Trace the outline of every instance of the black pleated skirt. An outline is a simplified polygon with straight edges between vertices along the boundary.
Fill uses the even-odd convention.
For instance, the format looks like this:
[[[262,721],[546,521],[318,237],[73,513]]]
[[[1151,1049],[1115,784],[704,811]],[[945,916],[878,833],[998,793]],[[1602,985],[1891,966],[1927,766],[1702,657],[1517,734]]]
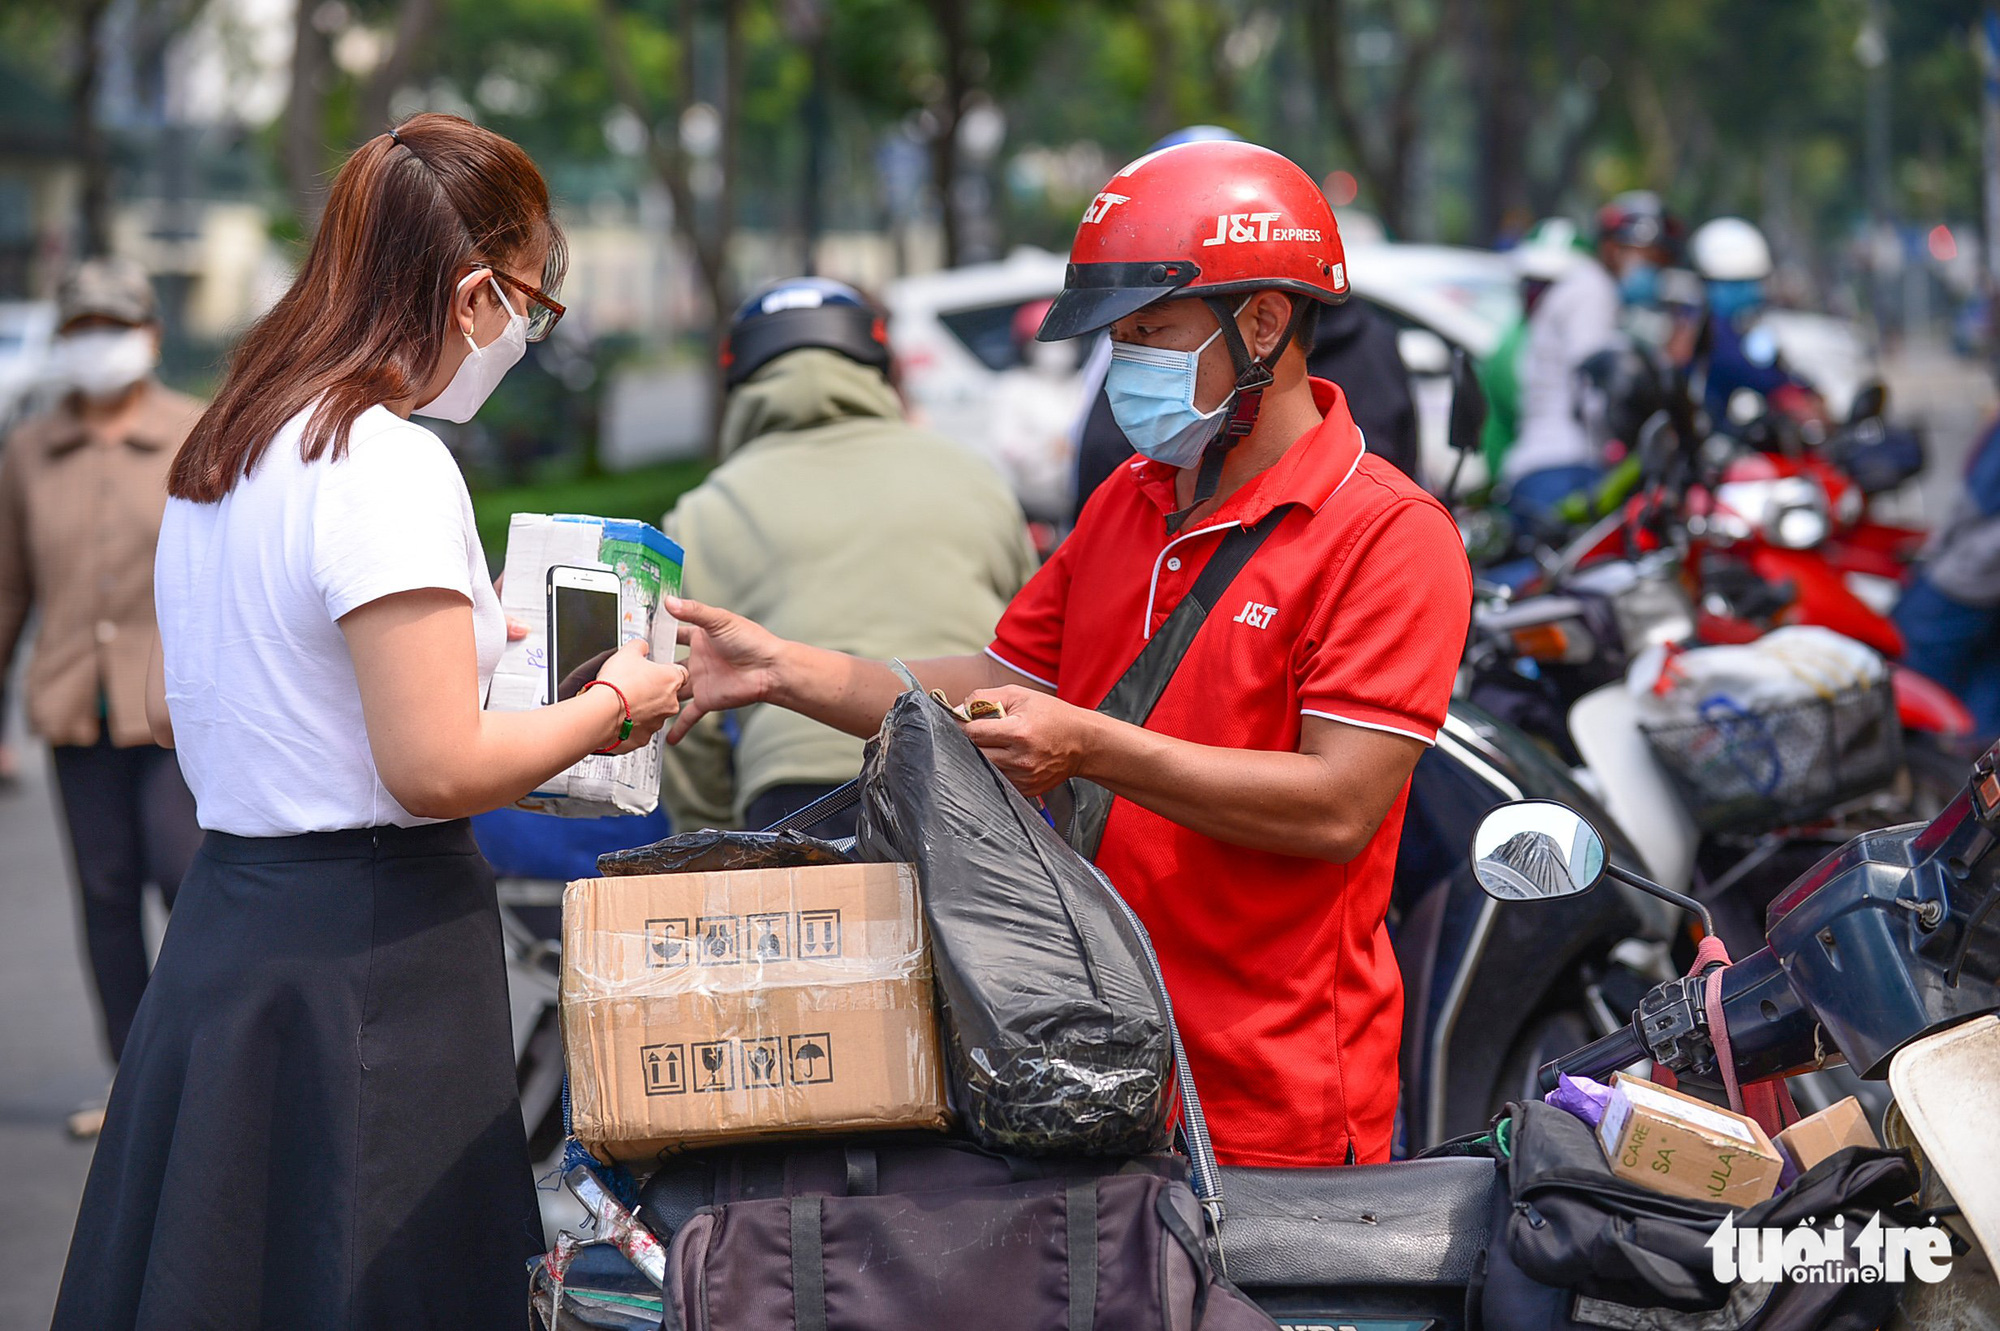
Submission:
[[[490,1331],[527,1325],[527,1262],[542,1240],[516,1089],[502,942],[492,875],[463,821],[406,829],[378,828],[254,840],[210,832],[185,881],[126,1049],[85,1189],[54,1320],[56,1331],[438,1328]]]

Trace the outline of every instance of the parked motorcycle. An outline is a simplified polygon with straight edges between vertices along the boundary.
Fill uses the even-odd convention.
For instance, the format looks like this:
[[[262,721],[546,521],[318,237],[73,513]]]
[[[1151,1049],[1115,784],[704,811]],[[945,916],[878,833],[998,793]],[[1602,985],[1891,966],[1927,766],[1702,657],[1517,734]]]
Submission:
[[[1458,848],[1467,845],[1481,815],[1498,804],[1522,798],[1549,798],[1587,809],[1609,830],[1611,853],[1622,865],[1642,870],[1646,862],[1588,791],[1540,743],[1477,704],[1454,701],[1436,744],[1422,756],[1412,777],[1391,905],[1390,930],[1405,985],[1403,1046],[1400,1153],[1414,1153],[1483,1126],[1496,1110],[1530,1090],[1535,1069],[1554,1052],[1611,1029],[1628,998],[1675,971],[1670,951],[1682,932],[1680,912],[1636,891],[1610,892],[1551,913],[1495,902],[1481,892]]]
[[[1552,1090],[1561,1075],[1595,1077],[1650,1060],[1689,1083],[1714,1089],[1844,1065],[1868,1081],[1886,1080],[1895,1097],[1889,1137],[1908,1135],[1944,1187],[1940,1209],[1957,1208],[1953,1223],[1969,1246],[2000,1253],[2000,1133],[1991,1114],[1966,1112],[2000,1088],[2000,926],[2000,745],[1974,764],[1968,786],[1933,821],[1863,835],[1792,884],[1770,907],[1767,946],[1742,961],[1663,983],[1643,997],[1623,1029],[1545,1065],[1540,1085]],[[1503,899],[1565,899],[1588,892],[1604,877],[1672,899],[1675,894],[1608,862],[1591,824],[1566,808],[1519,804],[1482,827],[1474,852],[1483,887]],[[1562,873],[1539,875],[1525,893],[1520,872],[1488,868],[1498,847],[1525,826],[1568,851]]]
[[[1860,395],[1856,417],[1813,450],[1796,441],[1794,429],[1768,424],[1769,416],[1732,434],[1692,435],[1699,423],[1658,410],[1634,432],[1639,492],[1579,534],[1545,564],[1542,586],[1596,563],[1663,549],[1679,553],[1697,610],[1697,637],[1711,643],[1750,642],[1781,622],[1822,626],[1868,645],[1893,662],[1904,653],[1903,636],[1889,615],[1922,533],[1880,521],[1869,512],[1870,486],[1893,489],[1923,464],[1920,444],[1901,445],[1879,416],[1884,397],[1879,392]],[[1966,707],[1942,687],[1899,666],[1895,688],[1905,729],[1946,754],[1954,770],[1971,756],[1963,750],[1974,724]]]
[[[1928,1195],[1967,1245],[2000,1252],[2000,1135],[1990,1114],[1965,1114],[1964,1104],[1989,1102],[2000,1082],[2000,782],[1998,745],[1947,809],[1929,823],[1864,835],[1798,881],[1772,907],[1770,946],[1736,965],[1657,983],[1633,1008],[1617,1032],[1549,1061],[1538,1073],[1538,1087],[1553,1089],[1558,1073],[1598,1077],[1655,1059],[1691,1085],[1722,1089],[1724,1050],[1737,1082],[1846,1065],[1870,1081],[1886,1080],[1896,1098],[1892,1135],[1905,1129],[1951,1198]],[[1289,1327],[1460,1327],[1464,1294],[1489,1233],[1491,1166],[1483,1160],[1433,1158],[1375,1167],[1323,1170],[1222,1170],[1230,1217],[1222,1238],[1232,1277]],[[1699,912],[1699,906],[1618,864],[1593,822],[1556,803],[1526,800],[1490,812],[1474,836],[1473,870],[1491,899],[1512,906],[1553,909],[1587,898],[1605,880]],[[1515,860],[1495,862],[1492,852],[1525,828],[1563,851],[1561,870],[1524,891]],[[1990,1265],[1967,1255],[1945,1288],[1975,1309],[1990,1295]],[[1706,988],[1719,984],[1725,1029],[1709,1029]],[[1931,1286],[1913,1281],[1905,1305],[1934,1297]],[[1919,1313],[1908,1324],[1938,1325]]]

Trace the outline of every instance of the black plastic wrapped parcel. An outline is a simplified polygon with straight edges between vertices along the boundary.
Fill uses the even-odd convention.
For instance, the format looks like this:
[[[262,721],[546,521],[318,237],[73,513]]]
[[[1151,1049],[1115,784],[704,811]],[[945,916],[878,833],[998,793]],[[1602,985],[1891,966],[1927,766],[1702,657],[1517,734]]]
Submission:
[[[730,871],[746,869],[792,868],[853,862],[854,857],[836,844],[791,831],[781,833],[705,830],[676,834],[645,846],[599,855],[597,862],[598,873],[605,877],[654,874]]]
[[[898,700],[866,752],[857,848],[862,858],[910,862],[917,867],[941,1005],[952,1104],[972,1138],[991,1149],[1020,1154],[1138,1154],[1166,1148],[1177,1104],[1167,1007],[1147,968],[1143,941],[1106,885],[984,757],[946,709],[914,690]]]

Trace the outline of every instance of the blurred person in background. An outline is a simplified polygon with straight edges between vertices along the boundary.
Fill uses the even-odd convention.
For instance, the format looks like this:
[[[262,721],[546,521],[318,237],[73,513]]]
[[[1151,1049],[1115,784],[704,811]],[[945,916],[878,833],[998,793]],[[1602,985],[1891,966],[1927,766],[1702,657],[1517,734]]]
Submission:
[[[1964,481],[1946,520],[1930,537],[1917,573],[1896,607],[1894,617],[1906,640],[1905,664],[1956,693],[1974,715],[1976,732],[1986,740],[2000,735],[2000,418],[1990,422],[1971,454]]]
[[[684,594],[734,612],[786,638],[868,657],[921,657],[978,652],[987,645],[1002,610],[1035,571],[1036,559],[1020,506],[998,471],[971,451],[908,423],[889,376],[890,356],[882,314],[856,289],[825,279],[799,278],[775,282],[749,298],[732,319],[723,352],[728,393],[721,431],[721,464],[666,515],[662,526],[685,547]],[[662,790],[676,827],[767,827],[858,774],[863,742],[782,708],[760,704],[709,719],[666,755]],[[827,836],[851,835],[853,811],[810,830]]]
[[[1719,426],[1730,420],[1730,399],[1744,389],[1759,395],[1771,408],[1799,420],[1826,420],[1825,405],[1814,387],[1783,364],[1775,336],[1758,323],[1767,305],[1766,284],[1774,269],[1768,240],[1754,224],[1737,217],[1720,217],[1698,228],[1689,241],[1689,256],[1703,285],[1703,307],[1692,351],[1690,378],[1712,421]]]
[[[1522,312],[1503,334],[1494,351],[1479,363],[1478,376],[1489,409],[1481,433],[1481,451],[1491,477],[1498,477],[1518,432],[1520,420],[1521,362],[1533,314],[1551,286],[1588,254],[1575,223],[1566,217],[1544,219],[1529,230],[1509,253],[1518,278]]]
[[[153,377],[161,335],[146,271],[129,261],[98,258],[70,272],[58,292],[59,331],[48,370],[63,394],[53,411],[22,423],[6,441],[0,464],[0,681],[5,678],[32,611],[40,623],[26,674],[28,724],[50,747],[81,900],[83,932],[106,1047],[114,1066],[121,1058],[150,970],[141,919],[144,887],[151,882],[169,909],[199,842],[194,802],[171,752],[154,744],[145,713],[145,676],[157,637],[153,591],[154,550],[165,506],[167,468],[203,409],[200,403],[165,388]],[[95,1136],[104,1118],[102,1102],[81,1107],[67,1123],[74,1136]]]
[[[1625,307],[1649,308],[1658,305],[1658,275],[1669,257],[1670,222],[1657,196],[1643,190],[1619,195],[1598,212],[1596,255],[1579,255],[1546,290],[1531,313],[1519,362],[1520,392],[1517,434],[1502,460],[1499,477],[1509,510],[1531,528],[1550,522],[1564,499],[1595,484],[1604,462],[1579,413],[1579,368],[1593,355],[1610,345],[1619,334]]]

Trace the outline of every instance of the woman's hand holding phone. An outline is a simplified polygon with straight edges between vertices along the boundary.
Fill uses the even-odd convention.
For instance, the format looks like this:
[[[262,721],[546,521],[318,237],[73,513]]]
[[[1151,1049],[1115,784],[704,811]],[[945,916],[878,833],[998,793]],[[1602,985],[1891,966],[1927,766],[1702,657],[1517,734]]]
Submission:
[[[681,665],[651,661],[648,656],[649,646],[645,639],[633,639],[611,654],[595,672],[595,678],[616,687],[623,694],[631,713],[632,733],[609,752],[623,754],[644,746],[680,709],[680,693],[688,674]],[[624,710],[618,709],[612,734],[623,724]],[[593,690],[592,695],[605,695],[609,690]]]

